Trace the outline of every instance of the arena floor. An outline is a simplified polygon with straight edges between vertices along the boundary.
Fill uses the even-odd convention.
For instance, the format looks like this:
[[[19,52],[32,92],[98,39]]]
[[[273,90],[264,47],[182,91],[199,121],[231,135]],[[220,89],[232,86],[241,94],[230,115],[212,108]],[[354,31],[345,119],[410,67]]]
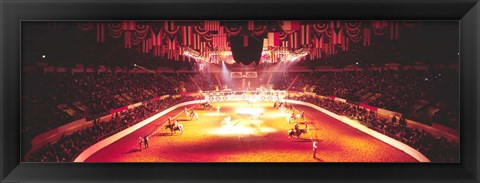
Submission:
[[[299,105],[295,105],[296,109],[305,111],[305,117],[308,121],[309,133],[301,135],[299,139],[288,139],[287,131],[293,127],[293,123],[288,124],[286,118],[292,113],[288,110],[283,114],[279,109],[273,109],[273,102],[264,102],[254,104],[253,108],[264,108],[263,114],[256,120],[247,115],[237,115],[236,109],[249,107],[248,102],[224,102],[220,103],[213,103],[214,108],[210,110],[201,110],[200,105],[192,106],[199,115],[199,120],[192,120],[183,113],[176,118],[184,126],[184,134],[177,133],[172,135],[163,125],[169,116],[173,116],[183,111],[183,109],[177,109],[117,141],[89,157],[85,162],[419,162],[409,155],[369,135],[355,129],[335,119],[312,108]],[[138,143],[138,138],[148,134],[153,134],[149,140],[149,148],[140,150]],[[318,140],[317,158],[313,158],[312,140]],[[232,118],[229,126],[224,120],[228,115]],[[306,128],[303,119],[299,119],[300,128]],[[216,110],[215,106],[221,106],[220,113]]]

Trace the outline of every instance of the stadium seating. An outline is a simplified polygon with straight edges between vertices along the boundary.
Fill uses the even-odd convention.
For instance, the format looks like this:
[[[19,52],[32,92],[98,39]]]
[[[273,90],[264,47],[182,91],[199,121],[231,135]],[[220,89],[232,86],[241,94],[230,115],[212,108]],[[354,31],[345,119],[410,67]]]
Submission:
[[[141,74],[123,73],[82,73],[78,74],[52,73],[45,74],[32,72],[23,74],[28,82],[23,90],[22,97],[23,106],[22,111],[22,134],[29,140],[36,135],[80,118],[95,119],[109,114],[111,110],[165,95],[186,92],[192,92],[214,90],[223,82],[227,82],[229,78],[224,78],[220,75],[208,73],[145,73]],[[292,90],[313,92],[322,96],[334,96],[358,103],[364,103],[369,105],[402,113],[410,119],[416,119],[427,124],[436,123],[442,123],[453,127],[458,126],[458,96],[458,72],[446,70],[433,71],[401,70],[383,70],[379,71],[369,70],[352,72],[274,73],[260,73],[262,80],[251,82],[252,87],[272,85],[275,90]],[[93,127],[85,129],[63,137],[56,143],[45,146],[33,154],[30,160],[39,161],[70,161],[84,149],[112,133],[125,128],[151,115],[156,111],[186,100],[193,100],[194,98],[185,97],[178,99],[169,99],[160,101],[124,112],[119,117],[103,123],[98,123]],[[371,128],[383,132],[408,144],[417,149],[436,162],[458,160],[458,152],[454,152],[457,148],[446,148],[459,145],[442,138],[438,139],[426,132],[408,128],[404,125],[389,123],[389,119],[383,119],[358,108],[356,104],[340,103],[326,99],[302,98],[294,98],[318,105],[339,114],[346,115],[359,120]],[[28,149],[28,144],[23,144],[24,148]]]

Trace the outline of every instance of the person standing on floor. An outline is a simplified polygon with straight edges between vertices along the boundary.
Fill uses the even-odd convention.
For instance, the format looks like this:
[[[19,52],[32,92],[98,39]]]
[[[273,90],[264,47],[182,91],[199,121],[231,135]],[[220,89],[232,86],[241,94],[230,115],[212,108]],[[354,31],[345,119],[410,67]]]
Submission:
[[[145,149],[149,148],[148,140],[148,136],[146,136],[148,135],[144,136],[143,143],[144,143],[144,147]]]
[[[314,141],[312,147],[313,145],[313,158],[316,158],[317,146],[317,141]]]
[[[140,149],[141,151],[142,149],[142,141],[143,141],[142,137],[139,137],[139,141],[138,141]]]

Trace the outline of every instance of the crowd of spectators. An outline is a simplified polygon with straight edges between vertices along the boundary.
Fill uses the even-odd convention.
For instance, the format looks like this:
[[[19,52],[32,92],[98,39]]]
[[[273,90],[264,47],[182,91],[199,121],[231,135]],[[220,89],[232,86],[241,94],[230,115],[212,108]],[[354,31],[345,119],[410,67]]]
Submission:
[[[83,73],[79,74],[55,73],[44,74],[42,73],[27,73],[22,94],[23,110],[23,121],[22,130],[28,132],[32,129],[43,131],[50,129],[82,117],[93,118],[108,114],[110,110],[118,108],[135,103],[145,101],[155,97],[183,92],[189,92],[198,91],[198,89],[191,81],[188,74],[140,74],[118,73],[117,74],[105,72],[106,73]],[[61,110],[58,105],[65,104],[73,108],[75,103],[80,103],[86,106],[86,111],[81,111],[80,115],[72,116]],[[204,88],[211,88],[203,83],[201,83]]]
[[[190,78],[191,76],[191,74],[183,73],[180,73],[176,74],[171,74],[171,76],[166,76],[172,79],[174,81],[178,81],[178,91],[181,92],[191,92],[198,91],[199,89]]]
[[[292,73],[272,73],[272,77],[270,82],[269,84],[273,85],[272,89],[277,90],[286,90],[291,82],[293,81],[296,75]]]
[[[365,71],[310,73],[290,74],[289,77],[292,78],[298,75],[290,90],[306,91],[310,91],[309,88],[314,87],[313,91],[317,94],[324,96],[334,96],[353,101],[365,103],[372,106],[383,108],[415,116],[417,111],[412,106],[420,100],[427,101],[431,103],[442,103],[448,107],[439,112],[433,119],[444,123],[457,124],[458,122],[455,116],[458,116],[459,86],[459,80],[458,72],[445,70],[428,72],[424,71],[408,70],[390,70],[374,71]],[[292,80],[286,78],[283,80]]]
[[[199,84],[200,89],[203,91],[211,91],[216,89],[217,86],[218,88],[218,84],[215,78],[214,74],[204,73],[199,73],[201,74],[196,74],[192,76],[193,79],[198,86]]]
[[[47,85],[47,81],[36,75],[22,75],[22,79],[25,81],[28,81],[28,84],[22,83],[22,110],[22,121],[21,126],[22,138],[27,139],[32,139],[36,135],[49,129],[55,127],[59,126],[71,121],[75,120],[78,116],[73,116],[58,108],[58,103],[55,102],[54,94],[48,92],[40,89]],[[23,148],[29,149],[29,143],[24,143]]]
[[[322,76],[322,73],[316,72],[312,72],[314,73],[300,73],[299,72],[298,77],[289,89],[289,90],[298,91],[305,91],[310,92],[312,87],[315,88],[316,84],[320,81],[311,78],[318,78]]]
[[[346,116],[359,121],[368,127],[405,143],[421,152],[433,162],[459,162],[459,143],[454,141],[450,141],[443,137],[436,137],[424,130],[419,130],[416,128],[407,127],[405,119],[403,116],[399,119],[395,118],[389,119],[377,115],[374,111],[370,111],[355,104],[346,102],[336,101],[327,97],[323,98],[310,96],[303,96],[299,97],[289,97],[292,99],[299,100],[311,103],[326,109],[337,114]]]
[[[155,74],[147,73],[140,74],[126,73],[113,73],[109,72],[95,73],[79,73],[75,74],[67,73],[47,73],[29,72],[23,74],[22,99],[22,125],[21,129],[24,140],[22,144],[23,149],[29,149],[31,146],[30,141],[37,135],[70,122],[83,118],[89,120],[110,114],[110,110],[119,108],[139,102],[147,101],[153,98],[169,94],[175,94],[183,92],[194,92],[199,90],[191,81],[190,77],[195,78],[202,74],[172,73],[159,73]],[[201,87],[211,87],[202,82]]]
[[[69,135],[64,135],[56,142],[52,144],[48,144],[35,151],[31,156],[27,157],[26,161],[41,162],[71,162],[84,150],[99,141],[108,137],[149,117],[167,108],[179,103],[192,100],[199,99],[198,97],[181,97],[177,98],[169,97],[162,100],[144,104],[135,108],[110,115],[112,117],[107,121],[101,121],[98,119],[94,119],[93,126],[77,131],[76,131]]]

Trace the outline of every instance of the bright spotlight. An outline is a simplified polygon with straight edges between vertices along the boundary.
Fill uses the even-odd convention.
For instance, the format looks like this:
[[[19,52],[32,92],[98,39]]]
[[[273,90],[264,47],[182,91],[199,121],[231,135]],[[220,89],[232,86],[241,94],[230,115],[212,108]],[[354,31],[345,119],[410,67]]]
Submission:
[[[264,109],[262,108],[238,108],[235,110],[237,114],[242,115],[247,115],[258,116],[264,112]]]
[[[45,59],[46,57],[45,53],[43,56],[42,54],[42,58]]]
[[[251,121],[247,121],[239,120],[238,119],[234,120],[229,116],[228,116],[222,120],[221,125],[220,127],[211,129],[209,132],[216,135],[227,136],[238,136],[253,135],[262,136],[269,133],[273,133],[277,131],[276,129],[269,127],[258,127],[259,120],[256,121],[257,125],[253,127]]]

